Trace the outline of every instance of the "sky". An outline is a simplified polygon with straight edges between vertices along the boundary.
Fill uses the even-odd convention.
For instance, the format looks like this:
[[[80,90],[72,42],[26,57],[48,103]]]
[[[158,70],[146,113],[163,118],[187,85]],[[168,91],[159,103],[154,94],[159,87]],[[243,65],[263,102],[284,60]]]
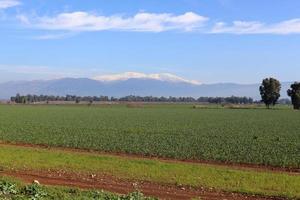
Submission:
[[[222,82],[247,83],[257,83],[266,77],[274,77],[282,81],[299,81],[300,67],[300,0],[253,0],[249,1],[235,0],[99,0],[76,0],[72,1],[62,0],[0,0],[0,82],[23,80],[34,80],[70,77],[85,77],[89,78],[100,77],[108,78],[138,74],[142,76],[155,76],[159,73],[201,83],[217,83]]]

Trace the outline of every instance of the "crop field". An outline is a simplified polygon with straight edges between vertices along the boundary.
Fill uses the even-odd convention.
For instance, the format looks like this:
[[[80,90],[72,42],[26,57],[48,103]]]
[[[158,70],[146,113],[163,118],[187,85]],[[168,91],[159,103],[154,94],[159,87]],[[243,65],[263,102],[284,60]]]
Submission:
[[[117,152],[180,159],[203,160],[226,162],[258,164],[283,167],[300,168],[300,113],[289,109],[207,109],[203,108],[193,109],[191,105],[155,105],[133,106],[120,105],[84,106],[59,105],[22,106],[0,105],[0,140],[5,141],[38,144],[45,144],[51,146],[55,146],[90,149],[109,152]]]

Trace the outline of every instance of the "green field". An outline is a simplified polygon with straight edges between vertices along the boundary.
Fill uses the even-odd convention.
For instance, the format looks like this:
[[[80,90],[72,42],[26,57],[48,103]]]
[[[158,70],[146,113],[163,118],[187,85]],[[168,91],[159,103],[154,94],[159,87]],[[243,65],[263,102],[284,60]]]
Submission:
[[[276,109],[272,110],[260,109],[193,109],[191,105],[151,105],[140,107],[129,107],[125,105],[101,106],[18,106],[1,105],[0,110],[0,140],[7,141],[20,142],[58,146],[91,149],[112,152],[120,152],[181,159],[211,160],[241,163],[251,163],[276,166],[300,168],[300,113],[289,109]]]

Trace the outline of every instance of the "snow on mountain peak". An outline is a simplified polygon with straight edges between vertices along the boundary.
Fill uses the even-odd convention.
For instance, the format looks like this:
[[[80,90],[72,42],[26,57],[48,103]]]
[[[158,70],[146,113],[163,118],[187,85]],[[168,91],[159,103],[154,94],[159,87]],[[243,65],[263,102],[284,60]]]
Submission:
[[[148,74],[137,72],[126,72],[124,73],[116,74],[102,75],[96,76],[92,78],[92,79],[105,82],[118,81],[124,81],[130,79],[150,79],[162,81],[171,82],[182,82],[191,84],[195,85],[199,85],[202,84],[198,81],[194,80],[190,80],[177,76],[173,74],[167,73],[158,73]]]

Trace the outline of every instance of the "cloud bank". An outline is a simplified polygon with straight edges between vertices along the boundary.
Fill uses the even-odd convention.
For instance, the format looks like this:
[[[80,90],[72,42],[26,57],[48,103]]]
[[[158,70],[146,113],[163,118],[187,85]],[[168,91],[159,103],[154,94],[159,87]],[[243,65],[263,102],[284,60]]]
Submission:
[[[78,11],[79,12],[62,13],[57,15],[53,17],[43,16],[45,17],[36,17],[30,18],[25,15],[19,15],[18,18],[24,23],[33,27],[46,30],[67,31],[102,31],[106,30],[125,31],[157,32],[167,31],[172,30],[191,31],[202,27],[204,23],[209,19],[192,12],[187,12],[181,15],[176,15],[168,13],[152,13],[140,12],[130,17],[116,15],[108,16],[94,14],[86,12]]]
[[[111,31],[144,32],[157,32],[172,31],[195,32],[201,34],[275,34],[279,35],[296,34],[300,34],[300,18],[297,18],[281,21],[274,23],[266,23],[259,21],[241,21],[237,20],[229,23],[225,22],[217,22],[209,21],[209,17],[203,16],[193,12],[188,12],[178,15],[170,13],[158,13],[138,12],[132,16],[118,15],[114,15],[106,16],[88,12],[79,11],[75,12],[66,12],[51,16],[36,16],[18,15],[17,18],[28,27],[40,30],[51,31],[55,34],[50,33],[37,37],[37,39],[57,39],[66,37],[75,33],[89,31]],[[17,2],[12,0],[8,2]]]
[[[300,32],[300,18],[295,18],[297,19],[293,19],[284,21],[278,23],[270,24],[266,24],[261,22],[255,21],[235,21],[230,25],[227,24],[223,22],[216,23],[214,27],[212,28],[211,33],[220,33],[241,34],[299,34]]]

